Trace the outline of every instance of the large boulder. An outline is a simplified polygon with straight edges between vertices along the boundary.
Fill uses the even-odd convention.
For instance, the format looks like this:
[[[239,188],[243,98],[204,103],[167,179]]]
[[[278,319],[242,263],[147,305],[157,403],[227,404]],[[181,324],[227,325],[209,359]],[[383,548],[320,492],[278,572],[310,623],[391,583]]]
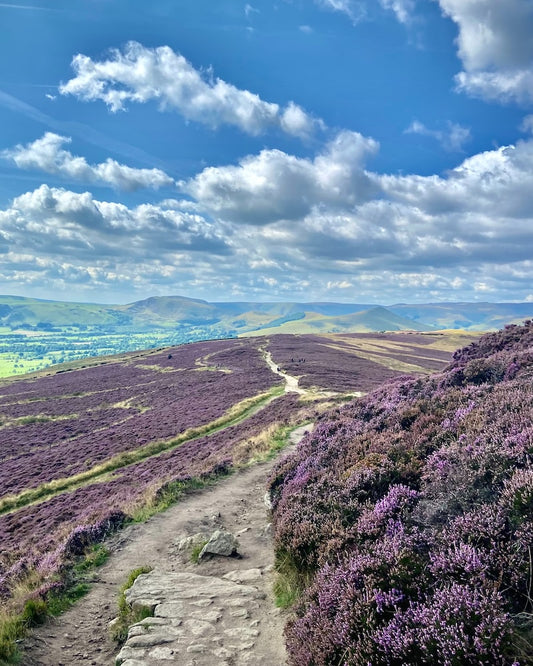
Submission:
[[[211,536],[199,554],[199,560],[200,560],[209,555],[231,556],[238,554],[238,541],[234,535],[224,530],[216,530]]]

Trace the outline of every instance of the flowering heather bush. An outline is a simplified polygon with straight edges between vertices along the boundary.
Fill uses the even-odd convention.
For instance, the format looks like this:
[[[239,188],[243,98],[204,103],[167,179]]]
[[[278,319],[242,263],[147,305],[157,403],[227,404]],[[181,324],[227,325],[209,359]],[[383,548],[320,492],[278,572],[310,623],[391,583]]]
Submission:
[[[441,373],[424,379],[397,380],[328,414],[290,457],[279,464],[271,480],[274,514],[274,533],[278,559],[291,562],[302,581],[313,580],[295,607],[295,614],[286,631],[290,663],[296,666],[405,666],[414,664],[523,666],[533,663],[533,616],[531,555],[533,550],[533,412],[531,381],[533,374],[533,321],[489,335],[455,354],[452,363]]]

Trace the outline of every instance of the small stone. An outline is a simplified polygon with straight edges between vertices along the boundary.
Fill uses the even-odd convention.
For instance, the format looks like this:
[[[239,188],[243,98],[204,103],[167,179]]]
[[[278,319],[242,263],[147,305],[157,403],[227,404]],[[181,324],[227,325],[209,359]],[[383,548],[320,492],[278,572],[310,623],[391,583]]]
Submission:
[[[200,532],[188,537],[183,538],[176,542],[175,545],[178,551],[186,551],[191,550],[195,547],[203,543],[209,539],[209,534],[204,532]]]
[[[176,601],[171,601],[173,602],[168,602],[157,605],[154,611],[154,617],[166,618],[168,617],[172,618],[178,617],[183,614],[184,610],[184,606],[182,602]]]
[[[213,650],[212,651],[214,655],[220,659],[226,659],[232,657],[235,653],[223,647],[220,648],[217,648]]]
[[[191,605],[199,607],[207,607],[213,604],[213,601],[210,599],[202,599],[197,601],[191,602]]]
[[[128,639],[132,637],[142,635],[146,633],[146,631],[142,626],[136,625],[134,625],[129,629],[128,634]]]
[[[237,570],[231,571],[221,577],[227,580],[238,583],[248,583],[256,580],[262,577],[262,572],[258,567],[253,569],[243,570]]]
[[[212,624],[206,621],[198,620],[188,620],[184,622],[184,629],[186,630],[187,634],[191,634],[196,637],[205,635],[213,630]]]
[[[167,647],[158,647],[149,652],[149,657],[155,660],[162,660],[175,661],[175,651]],[[146,666],[147,662],[143,662]]]
[[[152,600],[144,598],[134,601],[130,603],[128,598],[128,594],[126,591],[126,599],[131,606],[132,610],[136,611],[140,611],[143,609],[147,609],[152,614],[153,614],[157,605],[161,603],[161,599],[156,599]]]
[[[147,634],[129,637],[127,643],[129,647],[134,648],[140,647],[141,648],[147,648],[167,643],[173,642],[176,636],[170,636],[159,633],[157,634]]]
[[[194,611],[190,614],[190,618],[203,620],[207,622],[214,623],[218,622],[222,618],[222,614],[219,610],[215,609],[210,611]]]
[[[272,524],[268,522],[263,528],[259,530],[259,536],[262,538],[270,538],[272,534]]]
[[[125,645],[121,650],[116,659],[116,664],[119,665],[124,663],[129,659],[135,660],[136,659],[142,659],[144,655],[144,650],[136,649],[132,648],[128,645]]]
[[[252,638],[256,638],[259,634],[259,631],[242,627],[234,627],[236,628],[226,629],[223,633],[230,638],[235,638],[243,640],[248,640]]]
[[[206,651],[208,647],[202,644],[192,644],[187,647],[187,653],[202,653]]]
[[[167,625],[169,621],[167,618],[159,617],[148,617],[135,624],[134,626],[156,626]]]

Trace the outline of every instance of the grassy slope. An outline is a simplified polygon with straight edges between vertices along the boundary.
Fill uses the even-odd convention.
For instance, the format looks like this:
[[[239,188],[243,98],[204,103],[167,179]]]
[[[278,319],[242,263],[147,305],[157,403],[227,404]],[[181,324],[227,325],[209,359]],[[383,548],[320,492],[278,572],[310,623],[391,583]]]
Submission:
[[[280,334],[301,334],[339,332],[365,332],[403,330],[413,330],[424,331],[429,329],[430,327],[396,315],[385,308],[378,307],[356,313],[337,316],[328,316],[306,311],[304,319],[287,322],[273,328],[266,328],[256,331],[244,333],[242,337],[249,336]]]

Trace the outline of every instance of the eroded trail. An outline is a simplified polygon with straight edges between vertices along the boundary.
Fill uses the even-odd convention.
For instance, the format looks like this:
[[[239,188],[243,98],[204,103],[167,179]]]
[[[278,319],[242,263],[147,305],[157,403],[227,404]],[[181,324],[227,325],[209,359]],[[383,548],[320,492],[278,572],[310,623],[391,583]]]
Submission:
[[[285,381],[285,393],[297,393],[301,395],[306,395],[307,391],[299,386],[297,378],[282,371],[278,365],[273,361],[271,352],[265,352],[265,359],[271,370],[276,374],[282,377]]]
[[[187,497],[163,513],[156,515],[144,524],[130,525],[112,538],[108,544],[112,554],[108,561],[98,571],[98,577],[87,596],[66,613],[35,631],[24,645],[22,664],[26,666],[69,666],[75,664],[98,666],[113,664],[118,650],[109,637],[108,624],[116,615],[119,589],[131,570],[143,565],[151,566],[160,574],[186,572],[219,578],[231,571],[260,570],[252,583],[260,593],[250,599],[250,612],[235,616],[234,628],[249,629],[251,623],[256,622],[252,639],[237,644],[241,654],[227,659],[196,655],[184,645],[183,651],[167,652],[161,663],[193,664],[261,664],[267,666],[279,666],[285,662],[283,636],[284,617],[275,607],[272,597],[272,576],[273,552],[264,497],[266,480],[275,462],[258,464],[222,480],[212,487]],[[195,565],[176,550],[176,544],[184,537],[203,531],[212,531],[221,527],[238,536],[241,559],[218,557]],[[217,647],[223,649],[235,647],[235,641],[228,636],[224,645],[224,636],[217,638]],[[294,445],[303,437],[306,427],[292,432],[291,441]],[[225,600],[212,598],[213,609],[221,607]],[[200,619],[204,611],[199,606],[196,618]],[[215,636],[203,635],[203,644]],[[139,663],[159,663],[147,660]]]

